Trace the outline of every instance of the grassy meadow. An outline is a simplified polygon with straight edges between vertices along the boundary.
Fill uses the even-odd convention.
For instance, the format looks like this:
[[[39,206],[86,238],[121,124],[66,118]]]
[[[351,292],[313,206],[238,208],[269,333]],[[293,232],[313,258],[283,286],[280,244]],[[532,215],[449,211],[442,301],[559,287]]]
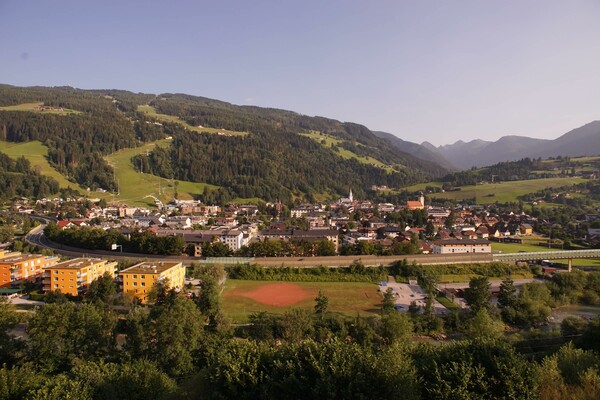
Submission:
[[[39,110],[38,107],[41,107],[45,104],[41,102],[35,102],[33,103],[25,103],[17,105],[0,107],[0,111],[14,111],[33,112],[47,114],[67,115],[78,114],[82,114],[82,112],[70,109],[63,108],[62,110],[58,109]]]
[[[48,148],[40,142],[36,141],[17,143],[0,141],[0,151],[6,154],[12,158],[17,158],[23,156],[30,161],[32,168],[36,169],[42,174],[53,178],[58,181],[61,187],[65,188],[70,187],[83,193],[83,189],[77,184],[70,181],[63,175],[49,164],[48,159],[47,161]]]
[[[227,135],[234,136],[243,136],[248,134],[248,132],[233,131],[224,129],[220,129],[204,127],[193,126],[182,120],[178,117],[164,114],[157,113],[154,107],[147,105],[138,106],[137,110],[146,114],[151,117],[164,122],[170,122],[177,123],[184,126],[185,128],[198,133],[211,133],[215,134],[220,133]]]
[[[131,158],[136,155],[143,154],[157,146],[165,147],[169,144],[167,139],[149,143],[137,148],[120,150],[106,157],[107,162],[114,168],[119,187],[119,194],[114,198],[129,205],[140,206],[150,206],[154,205],[154,199],[145,196],[153,195],[163,202],[166,202],[174,198],[176,186],[179,199],[190,199],[196,194],[201,194],[206,186],[210,188],[216,188],[216,186],[200,183],[172,180],[167,179],[150,174],[138,172],[134,168],[131,162]]]
[[[434,193],[427,195],[432,198],[442,198],[452,200],[459,201],[475,197],[477,204],[491,204],[497,202],[502,203],[518,201],[518,196],[536,192],[543,189],[574,185],[587,181],[583,178],[567,177],[565,178],[551,178],[502,182],[480,185],[462,186],[460,191],[453,191],[441,193]],[[427,185],[432,186],[432,183],[408,187],[406,190],[421,190]]]
[[[230,279],[225,282],[221,300],[223,311],[233,321],[239,323],[247,322],[249,314],[262,311],[280,314],[292,308],[301,308],[309,310],[313,310],[315,303],[315,299],[320,289],[329,300],[328,311],[354,317],[358,314],[365,317],[379,313],[382,298],[375,283],[333,282],[282,282],[235,280]],[[245,297],[237,296],[226,296],[234,290],[246,292],[255,290],[260,287],[274,283],[287,283],[299,286],[310,294],[309,298],[293,305],[287,306],[274,306],[266,305]]]
[[[360,156],[351,151],[340,147],[338,153],[343,159],[354,159],[363,164],[367,164],[376,166],[380,168],[384,169],[389,172],[394,172],[394,169],[380,161],[372,157],[368,156]],[[325,147],[330,148],[333,146],[341,144],[343,141],[329,135],[323,134],[316,132],[312,131],[308,133],[301,134],[321,144]]]

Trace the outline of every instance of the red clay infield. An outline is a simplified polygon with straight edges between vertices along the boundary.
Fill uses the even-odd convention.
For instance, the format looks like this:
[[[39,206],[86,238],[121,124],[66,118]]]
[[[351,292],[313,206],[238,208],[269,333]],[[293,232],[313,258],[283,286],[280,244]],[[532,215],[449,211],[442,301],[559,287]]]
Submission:
[[[298,285],[287,283],[274,283],[272,284],[266,284],[250,291],[234,290],[226,294],[225,297],[240,296],[252,299],[253,300],[262,304],[273,306],[286,306],[295,304],[302,301],[313,297],[315,294],[304,289]]]

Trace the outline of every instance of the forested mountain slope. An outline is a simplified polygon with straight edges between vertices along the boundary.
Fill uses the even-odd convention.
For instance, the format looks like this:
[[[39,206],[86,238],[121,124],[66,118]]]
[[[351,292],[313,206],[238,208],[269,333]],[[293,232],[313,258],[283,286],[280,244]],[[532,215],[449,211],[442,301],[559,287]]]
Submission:
[[[219,199],[239,197],[258,197],[268,200],[283,200],[334,197],[346,194],[350,187],[357,195],[365,195],[370,185],[402,186],[445,174],[448,170],[432,162],[423,160],[398,150],[363,126],[319,117],[310,117],[284,110],[233,105],[225,102],[181,94],[140,94],[119,90],[81,90],[68,87],[48,88],[39,87],[21,88],[0,84],[0,139],[11,141],[39,140],[49,147],[49,162],[67,177],[85,186],[115,190],[114,174],[103,157],[120,149],[138,146],[144,142],[171,137],[171,146],[140,157],[134,164],[161,176],[222,186]],[[156,114],[142,112],[140,106],[154,110]],[[228,135],[227,131],[245,132],[238,136]],[[214,128],[226,131],[216,134]]]

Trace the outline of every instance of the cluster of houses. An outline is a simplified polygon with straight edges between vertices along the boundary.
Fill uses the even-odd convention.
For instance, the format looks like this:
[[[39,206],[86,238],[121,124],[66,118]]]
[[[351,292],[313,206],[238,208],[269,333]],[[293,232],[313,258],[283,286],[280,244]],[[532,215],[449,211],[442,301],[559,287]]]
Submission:
[[[0,288],[15,289],[27,282],[41,282],[45,293],[56,291],[74,296],[83,294],[93,281],[106,274],[116,279],[123,294],[132,298],[136,298],[143,303],[148,302],[150,292],[155,283],[161,281],[170,289],[180,290],[184,288],[185,268],[181,262],[162,261],[142,262],[117,273],[117,263],[97,258],[77,258],[61,262],[58,257],[35,254],[25,254],[0,250]]]
[[[284,206],[280,203],[268,203],[265,208],[254,205],[230,205],[226,207],[207,205],[191,200],[175,200],[154,211],[144,208],[121,205],[102,207],[95,205],[88,207],[80,218],[65,219],[57,222],[60,229],[89,225],[95,220],[97,227],[104,229],[118,229],[127,236],[135,230],[147,230],[159,236],[181,236],[188,247],[193,245],[193,256],[202,256],[202,248],[208,243],[218,241],[224,243],[234,253],[256,240],[275,239],[290,241],[307,241],[330,240],[339,251],[341,246],[352,246],[363,241],[377,243],[386,248],[398,242],[413,242],[417,239],[422,253],[491,252],[490,241],[520,242],[522,236],[534,234],[533,227],[538,220],[524,213],[493,214],[484,206],[435,207],[426,205],[423,195],[416,200],[402,204],[380,203],[356,200],[350,190],[348,197],[332,202],[299,205],[289,210],[290,221],[284,224]],[[388,216],[406,211],[421,211],[420,224],[396,223]],[[30,205],[17,203],[18,210],[24,212],[35,209]],[[600,241],[600,233],[590,229],[588,238]],[[48,202],[59,202],[64,201],[41,199],[36,206]]]

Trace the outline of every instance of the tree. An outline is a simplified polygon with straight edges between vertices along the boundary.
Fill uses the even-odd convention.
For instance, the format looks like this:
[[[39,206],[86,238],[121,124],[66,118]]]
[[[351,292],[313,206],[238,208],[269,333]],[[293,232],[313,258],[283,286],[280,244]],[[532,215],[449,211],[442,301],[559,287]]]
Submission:
[[[380,334],[387,344],[391,344],[408,339],[413,330],[413,324],[409,317],[405,314],[395,313],[388,313],[382,317]]]
[[[0,299],[0,364],[10,364],[15,355],[15,351],[18,347],[13,338],[8,334],[8,330],[16,326],[20,319],[19,316],[14,307],[5,296],[1,296]]]
[[[485,308],[481,308],[474,316],[468,324],[466,330],[467,335],[471,338],[475,339],[480,338],[500,338],[504,328],[502,323],[493,319]]]
[[[323,294],[322,290],[319,290],[318,296],[315,299],[315,313],[320,317],[318,318],[323,319],[324,316],[327,311],[328,305],[328,301],[329,303],[328,297]]]
[[[490,306],[491,295],[489,279],[486,277],[475,277],[470,280],[468,288],[464,290],[464,296],[467,303],[470,307],[473,314],[476,314],[479,310],[484,309],[488,310]]]
[[[28,328],[29,338],[27,344],[31,360],[47,371],[58,371],[68,369],[70,359],[77,358],[88,360],[96,360],[111,354],[115,347],[114,334],[117,321],[116,317],[110,310],[91,304],[77,305],[71,302],[63,303],[48,304],[38,310],[29,321]]]
[[[381,304],[382,310],[382,314],[384,315],[395,311],[395,296],[394,292],[392,288],[388,288],[384,294],[383,293],[383,298]]]
[[[148,312],[145,308],[136,307],[129,312],[126,325],[127,341],[125,347],[126,353],[133,359],[145,358],[151,360],[171,376],[178,376],[190,373],[194,368],[194,355],[199,346],[199,342],[204,332],[204,320],[198,309],[192,301],[180,296],[175,296],[172,301],[154,307]]]
[[[108,305],[112,302],[117,293],[117,289],[114,280],[111,275],[107,271],[104,274],[95,280],[89,285],[88,289],[85,294],[85,299],[90,302],[95,303],[102,303]]]
[[[202,279],[200,293],[198,297],[195,300],[197,306],[203,315],[207,317],[210,323],[212,319],[216,316],[220,309],[219,287],[215,278],[207,275]]]
[[[279,321],[281,336],[284,339],[291,342],[298,342],[308,336],[313,329],[311,315],[307,310],[294,308],[284,313]]]
[[[498,304],[500,308],[514,307],[517,301],[516,290],[513,280],[509,278],[505,278],[507,279],[503,280],[500,286],[500,290],[498,296]]]

